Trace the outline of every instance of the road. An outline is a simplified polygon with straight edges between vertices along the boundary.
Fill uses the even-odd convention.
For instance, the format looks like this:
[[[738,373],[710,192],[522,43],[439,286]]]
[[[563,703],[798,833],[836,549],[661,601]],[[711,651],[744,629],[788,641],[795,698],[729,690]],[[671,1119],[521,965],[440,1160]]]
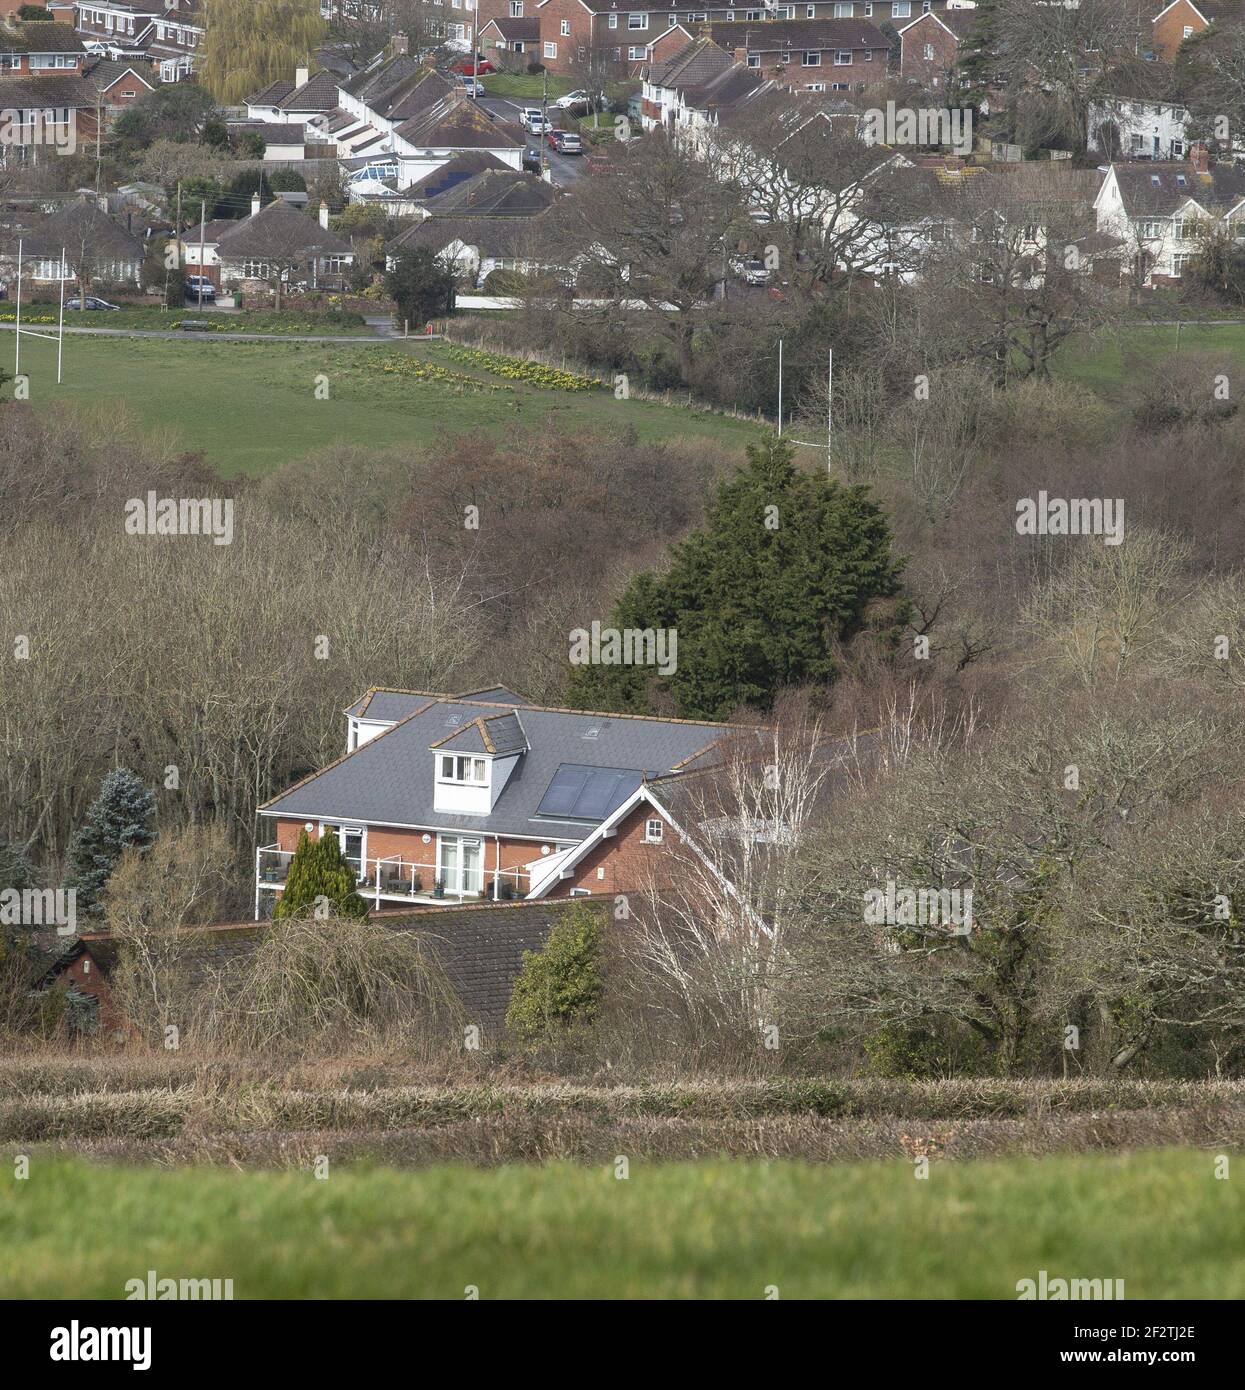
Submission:
[[[403,335],[377,331],[376,336],[306,335],[264,333],[166,330],[147,330],[131,328],[75,327],[65,326],[65,334],[113,337],[135,337],[179,340],[279,342],[341,344],[376,343],[385,338],[398,338]],[[412,340],[426,341],[443,335],[411,334]],[[0,323],[0,328],[12,331],[17,327],[13,322]]]
[[[564,188],[571,186],[586,174],[585,156],[563,156],[551,150],[546,143],[545,153],[549,163],[553,182],[557,187]],[[509,123],[517,123],[523,104],[540,105],[539,99],[528,103],[519,103],[507,98],[485,96],[477,99],[478,105],[488,111],[494,117]],[[539,150],[540,138],[527,135],[526,140],[529,149]],[[556,116],[551,100],[550,105],[550,119],[556,124]]]

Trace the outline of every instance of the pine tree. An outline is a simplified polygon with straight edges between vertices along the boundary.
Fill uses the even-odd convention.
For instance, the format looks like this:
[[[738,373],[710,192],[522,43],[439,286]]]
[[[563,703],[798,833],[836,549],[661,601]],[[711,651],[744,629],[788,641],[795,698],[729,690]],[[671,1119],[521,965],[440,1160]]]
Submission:
[[[88,810],[85,822],[75,834],[70,846],[70,872],[67,886],[77,890],[77,912],[93,917],[103,916],[100,893],[127,848],[144,848],[154,840],[156,797],[133,772],[123,768],[112,771],[104,778],[99,795]]]
[[[23,890],[35,886],[35,877],[32,866],[23,851],[9,842],[4,836],[0,834],[0,892],[10,889]]]
[[[1000,21],[999,0],[980,0],[972,15],[972,22],[958,48],[955,69],[957,85],[979,103],[988,87],[997,81],[1000,68],[999,39]]]
[[[369,907],[357,892],[355,871],[343,855],[337,837],[329,833],[314,840],[303,830],[289,866],[285,886],[274,910],[274,919],[312,915],[320,904],[325,904],[333,915],[358,918],[367,917]]]
[[[835,673],[835,648],[865,628],[866,611],[875,600],[898,596],[902,563],[892,558],[889,522],[863,486],[845,487],[822,476],[798,471],[790,445],[772,436],[765,444],[749,446],[747,466],[720,487],[703,527],[675,548],[666,574],[642,573],[632,580],[609,620],[615,628],[665,628],[677,631],[677,669],[663,677],[652,666],[595,664],[573,667],[568,698],[579,707],[644,712],[659,694],[669,698],[683,717],[721,719],[743,704],[766,708],[782,686],[831,681]],[[894,630],[907,611],[900,600],[882,617]]]
[[[507,1026],[518,1036],[530,1042],[572,1025],[590,1023],[596,1017],[603,989],[601,930],[597,913],[579,905],[569,909],[551,929],[544,946],[539,952],[524,951],[522,970],[516,980],[506,1015]]]

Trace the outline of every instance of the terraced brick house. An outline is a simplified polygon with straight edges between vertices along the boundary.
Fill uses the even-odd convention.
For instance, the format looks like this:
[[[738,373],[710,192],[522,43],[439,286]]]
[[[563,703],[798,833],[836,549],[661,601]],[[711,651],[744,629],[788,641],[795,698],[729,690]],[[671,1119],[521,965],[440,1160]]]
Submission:
[[[301,834],[336,836],[358,876],[360,893],[378,908],[406,903],[523,899],[615,894],[660,881],[678,827],[669,809],[675,785],[714,764],[731,727],[707,722],[585,712],[537,706],[502,686],[457,695],[372,689],[346,710],[347,738],[343,756],[259,808],[268,831],[256,856],[256,919],[271,914]]]

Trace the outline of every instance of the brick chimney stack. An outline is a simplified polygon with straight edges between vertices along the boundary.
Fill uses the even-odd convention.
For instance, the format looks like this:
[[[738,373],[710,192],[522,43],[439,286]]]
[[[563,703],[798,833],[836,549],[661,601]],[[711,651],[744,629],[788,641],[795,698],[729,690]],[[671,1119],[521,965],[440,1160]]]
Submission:
[[[309,66],[296,66],[295,83],[296,88],[299,88],[306,84],[309,79]]]
[[[748,52],[747,48],[735,48],[733,51],[733,57],[736,62],[742,65],[747,65]]]
[[[251,201],[251,215],[254,216],[260,211],[260,196],[257,190],[257,192],[253,194]]]
[[[327,231],[329,227],[329,208],[326,201],[322,200],[319,207],[319,221],[321,228]]]

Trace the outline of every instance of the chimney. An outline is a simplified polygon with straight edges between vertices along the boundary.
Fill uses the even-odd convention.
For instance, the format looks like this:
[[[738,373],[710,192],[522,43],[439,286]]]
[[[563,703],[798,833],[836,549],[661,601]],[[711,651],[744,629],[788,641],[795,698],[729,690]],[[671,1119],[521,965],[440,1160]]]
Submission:
[[[391,36],[390,50],[392,56],[403,56],[409,54],[409,40],[407,34],[395,34]]]
[[[296,88],[300,88],[308,82],[309,78],[309,70],[308,66],[296,66],[295,84]]]
[[[733,57],[735,62],[747,66],[748,51],[746,47],[744,48],[735,48],[733,51]]]
[[[319,208],[319,220],[321,228],[327,231],[329,227],[329,209],[326,201],[322,199]]]
[[[1200,142],[1192,145],[1190,149],[1190,160],[1195,170],[1200,173],[1209,173],[1210,157],[1210,151],[1206,144]]]
[[[260,211],[260,197],[257,190],[253,195],[251,201],[251,215],[254,216]]]

